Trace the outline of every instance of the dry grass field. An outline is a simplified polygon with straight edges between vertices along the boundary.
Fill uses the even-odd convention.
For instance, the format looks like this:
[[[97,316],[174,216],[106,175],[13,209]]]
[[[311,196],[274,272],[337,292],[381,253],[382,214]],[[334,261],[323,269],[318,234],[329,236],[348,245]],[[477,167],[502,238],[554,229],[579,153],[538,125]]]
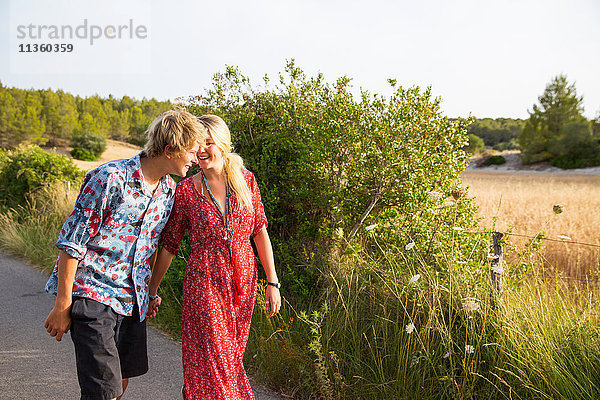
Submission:
[[[479,214],[482,218],[481,226],[487,229],[495,226],[494,230],[504,232],[511,228],[513,234],[534,236],[543,230],[548,238],[563,240],[560,242],[545,241],[544,264],[545,273],[581,278],[597,278],[600,253],[600,175],[586,175],[541,173],[465,171],[462,175],[463,182],[469,187],[469,195],[475,198],[475,202],[479,207]],[[522,247],[526,239],[514,236],[510,239]],[[562,205],[564,212],[558,215],[553,212],[553,205]],[[595,243],[598,247],[580,245],[572,242]],[[559,235],[568,237],[572,240],[561,239]]]

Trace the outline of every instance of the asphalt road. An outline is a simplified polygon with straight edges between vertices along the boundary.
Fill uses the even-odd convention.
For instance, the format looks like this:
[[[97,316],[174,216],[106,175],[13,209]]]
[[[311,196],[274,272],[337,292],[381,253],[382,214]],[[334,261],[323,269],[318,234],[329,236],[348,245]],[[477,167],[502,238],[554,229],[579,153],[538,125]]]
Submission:
[[[14,258],[0,253],[0,399],[17,399],[30,400],[39,399],[56,400],[79,399],[79,394],[75,366],[73,345],[68,333],[60,343],[49,336],[43,327],[44,322],[54,303],[54,296],[48,294],[43,290],[47,278],[44,274]],[[182,386],[181,345],[153,329],[148,328],[148,344],[150,371],[142,377],[132,378],[123,400],[143,399],[164,400],[181,399],[180,391]],[[279,400],[280,398],[253,384],[254,392],[257,400]]]

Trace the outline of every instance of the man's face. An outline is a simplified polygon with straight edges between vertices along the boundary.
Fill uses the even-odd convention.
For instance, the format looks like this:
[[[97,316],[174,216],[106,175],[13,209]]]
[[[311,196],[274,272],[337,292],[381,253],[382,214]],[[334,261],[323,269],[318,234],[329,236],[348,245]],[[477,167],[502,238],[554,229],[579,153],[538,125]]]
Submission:
[[[197,154],[200,147],[197,142],[193,147],[180,155],[172,158],[174,170],[173,173],[180,176],[184,177],[187,173],[190,167],[194,164],[198,164]]]

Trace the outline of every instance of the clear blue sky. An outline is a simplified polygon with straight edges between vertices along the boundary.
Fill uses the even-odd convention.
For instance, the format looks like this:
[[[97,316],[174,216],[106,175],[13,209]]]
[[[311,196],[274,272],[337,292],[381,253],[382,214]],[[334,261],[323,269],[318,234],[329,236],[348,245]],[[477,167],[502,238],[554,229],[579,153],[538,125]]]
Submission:
[[[286,59],[295,58],[298,65],[311,75],[321,71],[330,82],[342,75],[351,76],[354,87],[384,94],[389,93],[387,78],[396,78],[402,86],[431,86],[434,94],[442,98],[442,108],[448,116],[505,117],[525,117],[553,76],[564,72],[584,97],[585,115],[594,118],[600,110],[600,0],[504,0],[498,1],[464,0],[456,1],[322,0],[143,1],[137,0],[1,0],[0,5],[1,37],[0,81],[6,86],[61,89],[84,96],[95,94],[166,99],[199,94],[210,85],[212,75],[228,65],[236,65],[258,85],[265,73],[274,78],[284,67]],[[127,25],[131,19],[134,26],[143,25],[146,30],[145,38],[130,38],[126,27],[120,39],[99,38],[92,46],[87,39],[49,39],[49,27],[42,31],[43,39],[37,38],[39,26],[81,26],[85,20],[115,35],[110,26]],[[19,54],[19,44],[74,44],[72,53]],[[30,24],[34,25],[32,37],[19,38],[18,25],[25,32]]]

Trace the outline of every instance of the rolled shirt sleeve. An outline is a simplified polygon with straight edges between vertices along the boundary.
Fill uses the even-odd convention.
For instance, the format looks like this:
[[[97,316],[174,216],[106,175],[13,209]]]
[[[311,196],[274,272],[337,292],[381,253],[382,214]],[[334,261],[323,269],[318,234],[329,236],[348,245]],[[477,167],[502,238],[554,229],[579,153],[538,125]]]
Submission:
[[[86,245],[90,239],[98,233],[101,224],[107,213],[107,205],[111,202],[111,198],[115,193],[119,191],[115,181],[115,175],[105,170],[94,170],[87,174],[82,185],[72,213],[64,223],[55,246],[59,249],[63,250],[76,259],[82,260],[86,253],[87,249]]]

